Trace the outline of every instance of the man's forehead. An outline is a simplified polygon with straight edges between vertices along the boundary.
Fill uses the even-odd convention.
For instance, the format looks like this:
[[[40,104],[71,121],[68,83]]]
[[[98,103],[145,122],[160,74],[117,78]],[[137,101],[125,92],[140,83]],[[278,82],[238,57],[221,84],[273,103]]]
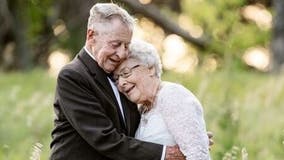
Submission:
[[[119,41],[121,42],[128,43],[128,45],[131,41],[131,37],[132,39],[131,35],[128,34],[130,33],[124,32],[117,32],[113,30],[108,31],[110,32],[105,32],[101,33],[101,37],[105,39],[109,42],[115,42]]]
[[[96,28],[100,31],[103,32],[119,32],[117,31],[122,32],[132,32],[132,30],[130,26],[118,19],[114,20],[98,23],[95,23]]]

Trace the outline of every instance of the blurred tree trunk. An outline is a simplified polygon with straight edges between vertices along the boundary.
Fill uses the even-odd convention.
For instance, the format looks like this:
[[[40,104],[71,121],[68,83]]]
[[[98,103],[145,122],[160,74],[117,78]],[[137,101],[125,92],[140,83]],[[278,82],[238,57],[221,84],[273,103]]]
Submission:
[[[3,70],[19,69],[23,70],[30,69],[32,65],[32,60],[31,47],[28,41],[27,33],[27,26],[23,12],[22,6],[26,3],[19,0],[12,0],[8,2],[5,0],[1,0],[0,3],[1,9],[0,14],[1,18],[1,22],[0,35],[0,40],[1,46],[0,44],[1,58],[1,66]]]
[[[2,48],[2,44],[3,44],[6,38],[5,38],[7,34],[11,28],[11,13],[9,12],[8,5],[6,0],[0,0],[0,19],[1,23],[0,28],[0,45],[1,45],[0,47]]]
[[[22,6],[24,6],[24,3],[27,3],[20,0],[16,0],[16,1],[14,4],[13,2],[14,8],[12,11],[12,12],[14,19],[12,27],[14,28],[12,28],[14,35],[14,40],[16,45],[15,48],[15,57],[14,55],[15,61],[15,68],[23,70],[27,70],[32,68],[33,64],[32,57],[32,52],[30,42],[29,44],[28,34],[27,30],[28,26],[27,22],[25,20],[26,17],[24,17],[23,10]]]
[[[67,47],[69,48],[69,50],[75,52],[72,54],[76,54],[82,47],[84,45],[86,32],[87,28],[87,24],[89,13],[90,8],[98,1],[88,0],[84,0],[83,4],[81,0],[71,0],[73,1],[67,0],[62,0],[60,1],[56,1],[57,5],[58,13],[58,18],[62,20],[63,20],[66,25],[66,28],[68,32],[72,38],[67,42],[69,43]],[[77,43],[79,42],[84,42],[82,43]]]
[[[158,8],[153,4],[149,4],[145,5],[141,4],[138,0],[120,0],[120,1],[125,3],[126,4],[133,10],[137,13],[140,13],[146,17],[150,18],[154,22],[161,27],[167,32],[176,34],[180,36],[189,42],[196,46],[200,48],[205,48],[207,44],[208,43],[204,37],[202,38],[195,38],[190,35],[187,31],[183,29],[177,24],[173,22],[168,18],[164,15],[162,15]],[[178,3],[180,2],[175,2]]]
[[[272,37],[272,42],[271,47],[273,56],[273,63],[272,70],[276,72],[281,71],[279,70],[284,69],[284,23],[283,19],[284,13],[284,1],[282,0],[274,0],[273,2],[273,6],[275,10],[274,24],[273,28]]]
[[[5,49],[7,44],[11,41],[12,37],[12,23],[11,18],[12,16],[8,8],[8,4],[6,0],[0,0],[0,23],[1,21],[0,30],[0,67],[3,68],[9,68],[11,65],[12,61],[11,55],[4,53],[4,49],[7,50],[9,49]],[[11,44],[10,46],[12,46]],[[7,52],[6,50],[5,52]]]
[[[273,0],[247,0],[249,4],[253,4],[258,3],[262,4],[268,7],[271,6]]]
[[[152,0],[151,3],[157,5],[159,9],[160,8],[163,8],[161,7],[168,6],[166,7],[170,8],[170,10],[175,12],[177,13],[181,13],[181,0]]]
[[[37,39],[38,39],[37,43],[33,47],[33,55],[34,53],[33,59],[33,63],[36,65],[47,67],[48,65],[48,60],[50,49],[52,42],[55,38],[53,34],[52,26],[51,21],[50,22],[46,16],[45,15],[43,22],[42,21],[43,28],[40,32]]]

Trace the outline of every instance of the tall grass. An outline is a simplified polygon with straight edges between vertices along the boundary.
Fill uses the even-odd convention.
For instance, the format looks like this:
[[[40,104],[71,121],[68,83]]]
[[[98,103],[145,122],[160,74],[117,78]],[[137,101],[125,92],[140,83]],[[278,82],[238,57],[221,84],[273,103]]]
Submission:
[[[195,94],[203,104],[207,129],[213,131],[215,143],[211,151],[211,155],[215,160],[227,159],[231,156],[232,159],[248,159],[257,160],[261,159],[270,160],[279,160],[284,158],[284,138],[283,134],[284,130],[284,120],[283,116],[284,110],[284,75],[270,75],[258,73],[250,73],[242,71],[220,71],[212,73],[206,73],[202,71],[198,71],[193,75],[183,75],[170,72],[164,75],[164,80],[174,81],[183,84]]]
[[[50,132],[52,128],[52,121],[53,117],[52,106],[55,84],[55,79],[50,77],[44,72],[40,70],[33,70],[35,71],[22,73],[10,73],[6,74],[0,73],[0,122],[0,160],[28,160],[33,151],[33,146],[37,143],[43,144],[41,155],[42,159],[48,159],[50,138]]]
[[[284,75],[275,76],[239,71],[219,71],[212,73],[207,73],[200,70],[194,74],[189,75],[185,74],[179,74],[172,72],[165,72],[163,79],[183,84],[197,96],[203,105],[208,130],[213,131],[215,143],[211,150],[212,159],[219,160],[230,160],[236,159],[245,160],[249,159],[254,160],[279,160],[284,158],[284,120],[283,116],[284,110]],[[53,101],[55,85],[55,78],[50,77],[44,70],[35,70],[31,72],[19,73],[0,73],[0,159],[6,160],[41,159],[48,159],[49,153],[50,134],[53,124],[53,109],[52,105]]]

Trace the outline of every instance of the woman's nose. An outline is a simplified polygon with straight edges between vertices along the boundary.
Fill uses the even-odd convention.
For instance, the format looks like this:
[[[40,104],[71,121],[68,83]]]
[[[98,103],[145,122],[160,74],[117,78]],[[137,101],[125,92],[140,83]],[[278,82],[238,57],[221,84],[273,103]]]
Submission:
[[[126,82],[125,78],[121,77],[119,77],[118,80],[118,86],[122,88],[126,85],[127,82]]]

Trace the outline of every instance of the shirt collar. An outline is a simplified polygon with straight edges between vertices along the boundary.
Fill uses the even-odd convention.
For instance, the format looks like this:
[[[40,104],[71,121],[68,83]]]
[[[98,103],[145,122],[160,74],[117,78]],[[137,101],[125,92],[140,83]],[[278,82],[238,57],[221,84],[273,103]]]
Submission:
[[[92,59],[96,61],[96,59],[95,58],[87,48],[88,47],[84,46],[84,49]]]
[[[88,47],[84,46],[84,49],[91,58],[96,61],[96,59],[95,58],[87,48]],[[107,75],[108,80],[114,83],[114,80],[112,76],[112,73],[106,73]]]

